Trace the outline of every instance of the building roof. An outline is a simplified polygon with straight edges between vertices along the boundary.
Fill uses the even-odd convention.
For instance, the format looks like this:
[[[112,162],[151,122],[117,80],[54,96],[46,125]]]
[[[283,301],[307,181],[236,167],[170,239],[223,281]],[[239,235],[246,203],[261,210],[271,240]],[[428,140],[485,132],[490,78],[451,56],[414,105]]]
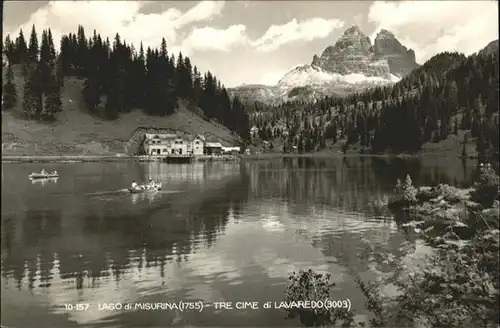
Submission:
[[[172,139],[177,137],[177,135],[175,134],[146,134],[146,138],[149,139]]]
[[[191,142],[197,139],[201,140],[201,141],[205,142],[205,138],[202,134],[194,136],[187,134],[182,135],[180,134],[167,134],[151,133],[147,133],[145,136],[146,142],[153,139],[167,140],[180,139]]]
[[[206,145],[206,147],[213,148],[221,148],[224,147],[220,144],[222,143],[219,143],[207,142]]]

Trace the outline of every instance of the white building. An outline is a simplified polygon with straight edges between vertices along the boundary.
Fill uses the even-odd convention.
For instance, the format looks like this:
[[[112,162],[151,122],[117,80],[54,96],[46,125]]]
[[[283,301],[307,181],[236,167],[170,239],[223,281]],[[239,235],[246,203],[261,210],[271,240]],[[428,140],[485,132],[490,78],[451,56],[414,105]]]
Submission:
[[[203,135],[196,135],[191,141],[188,145],[187,149],[188,153],[192,153],[194,155],[203,155],[204,152],[205,138]]]
[[[188,154],[187,148],[187,144],[191,142],[179,136],[177,136],[174,140],[171,149],[171,154],[180,154],[178,155]]]
[[[192,138],[183,137],[176,134],[146,134],[144,142],[144,150],[147,155],[164,156],[171,154],[179,154],[183,155],[185,154],[202,155],[204,147],[205,139],[203,135],[198,135],[191,139]]]
[[[237,154],[241,152],[240,147],[237,146],[233,147],[224,147],[223,145],[222,149],[222,153],[225,154]]]
[[[175,141],[178,135],[172,134],[146,134],[144,142],[144,150],[147,155],[153,155],[158,156],[170,154],[173,145],[174,139]]]

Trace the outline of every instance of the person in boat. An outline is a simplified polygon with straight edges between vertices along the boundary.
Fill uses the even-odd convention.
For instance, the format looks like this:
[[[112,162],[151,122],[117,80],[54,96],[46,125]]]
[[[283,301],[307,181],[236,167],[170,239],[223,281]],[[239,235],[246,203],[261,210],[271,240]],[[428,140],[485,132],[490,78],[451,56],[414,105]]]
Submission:
[[[148,189],[152,189],[155,188],[155,182],[151,179],[153,178],[149,178],[149,182],[147,186]]]
[[[138,185],[135,180],[132,182],[131,188],[135,190],[139,189],[138,188]]]
[[[41,171],[41,175],[42,173],[44,175],[48,173],[44,170],[46,169],[42,169]]]
[[[58,173],[55,169],[52,174],[55,175],[59,174]]]

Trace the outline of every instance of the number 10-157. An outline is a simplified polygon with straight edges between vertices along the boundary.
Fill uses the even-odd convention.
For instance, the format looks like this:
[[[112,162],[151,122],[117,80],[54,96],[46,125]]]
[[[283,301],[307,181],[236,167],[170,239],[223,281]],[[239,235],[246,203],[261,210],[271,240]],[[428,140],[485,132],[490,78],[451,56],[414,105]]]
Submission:
[[[64,304],[65,310],[68,311],[84,311],[88,309],[89,308],[89,304],[85,303],[77,303],[75,304]]]

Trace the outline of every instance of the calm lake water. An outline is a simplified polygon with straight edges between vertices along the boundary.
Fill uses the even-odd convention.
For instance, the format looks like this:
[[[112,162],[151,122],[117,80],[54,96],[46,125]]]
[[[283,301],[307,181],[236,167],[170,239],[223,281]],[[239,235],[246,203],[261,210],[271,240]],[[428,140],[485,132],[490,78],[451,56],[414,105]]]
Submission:
[[[99,310],[99,304],[192,301],[202,300],[206,304],[219,301],[282,301],[289,274],[295,270],[312,268],[330,273],[337,284],[334,299],[350,298],[356,313],[364,314],[364,300],[352,279],[358,275],[365,279],[374,279],[392,269],[358,258],[357,251],[366,241],[381,251],[404,261],[419,251],[419,242],[396,227],[392,221],[380,219],[386,214],[374,204],[393,189],[396,179],[410,173],[415,184],[435,184],[441,182],[464,186],[468,184],[475,162],[464,165],[457,159],[429,158],[422,160],[395,160],[371,158],[328,159],[287,158],[234,164],[211,163],[184,165],[150,163],[2,164],[1,321],[7,327],[90,327],[241,326],[298,326],[300,322],[286,319],[284,310],[218,310],[208,307],[203,312],[162,310]],[[124,190],[133,180],[146,181],[150,176],[163,183],[164,190],[154,195],[130,194]],[[58,181],[30,182],[28,174],[42,169],[59,171],[61,177]],[[66,310],[64,304],[89,303],[86,311]]]

